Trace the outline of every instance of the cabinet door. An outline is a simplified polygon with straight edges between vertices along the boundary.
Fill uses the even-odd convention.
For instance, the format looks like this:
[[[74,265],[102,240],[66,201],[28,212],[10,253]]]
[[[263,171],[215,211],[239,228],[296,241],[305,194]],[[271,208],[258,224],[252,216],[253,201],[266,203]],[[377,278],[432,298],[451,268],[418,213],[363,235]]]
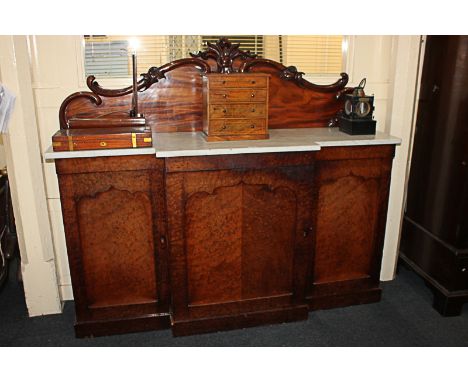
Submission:
[[[376,146],[372,147],[324,148],[317,156],[315,181],[316,179],[317,221],[314,267],[309,286],[309,301],[311,308],[323,308],[375,301],[380,299],[379,278],[386,218],[391,166],[394,146]]]
[[[206,169],[197,171],[170,172],[167,177],[167,194],[170,248],[170,267],[174,321],[234,315],[283,307],[291,307],[305,302],[305,286],[309,255],[312,250],[313,237],[311,230],[313,165],[255,169],[245,168],[231,158],[227,169],[213,168],[216,159],[207,159]],[[186,170],[195,169],[197,165],[188,163]]]
[[[164,234],[163,166],[153,156],[143,157],[125,157],[61,160],[57,164],[67,245],[77,318],[77,335],[96,335],[111,332],[138,330],[139,326],[159,326],[158,322],[151,323],[142,317],[168,312],[168,298],[164,243],[159,240]],[[124,328],[124,319],[130,326]]]

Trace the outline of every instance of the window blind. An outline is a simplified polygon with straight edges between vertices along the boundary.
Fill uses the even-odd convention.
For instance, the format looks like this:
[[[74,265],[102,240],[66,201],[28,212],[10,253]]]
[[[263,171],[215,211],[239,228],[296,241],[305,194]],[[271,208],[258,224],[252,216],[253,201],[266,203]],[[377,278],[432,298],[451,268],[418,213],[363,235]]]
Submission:
[[[247,50],[259,56],[280,62],[287,66],[293,65],[310,76],[336,75],[343,71],[343,54],[342,50],[343,36],[320,35],[316,36],[308,35],[233,35],[229,36],[211,35],[165,35],[143,36],[93,36],[85,36],[85,67],[86,75],[92,74],[100,78],[125,77],[131,76],[131,63],[128,40],[133,37],[139,41],[138,56],[138,73],[143,73],[153,66],[160,66],[168,62],[178,59],[188,57],[190,52],[198,51],[205,48],[207,42],[216,43],[220,37],[227,37],[232,43],[241,43],[241,50]]]
[[[294,65],[301,71],[309,75],[325,75],[338,74],[343,71],[342,62],[343,64],[343,50],[342,46],[343,40],[342,36],[318,35],[319,36],[305,35],[289,35],[283,37],[283,55],[283,64],[287,66]]]
[[[160,66],[172,60],[170,57],[170,47],[169,36],[160,35],[150,36],[137,36],[114,35],[110,36],[85,36],[85,74],[103,78],[131,77],[131,54],[129,41],[134,38],[139,41],[137,67],[138,74],[146,72],[151,66]],[[126,48],[119,60],[119,72],[117,73],[110,69],[108,73],[102,73],[101,67],[105,66],[112,68],[118,64],[114,54],[110,52],[106,55],[104,51],[99,54],[95,48],[100,45],[105,43],[110,44],[116,44],[120,45],[125,43]]]
[[[124,77],[128,75],[128,61],[127,57],[128,41],[124,40],[117,40],[113,41],[104,39],[96,38],[95,40],[85,45],[85,69],[86,75],[92,74],[98,77]]]

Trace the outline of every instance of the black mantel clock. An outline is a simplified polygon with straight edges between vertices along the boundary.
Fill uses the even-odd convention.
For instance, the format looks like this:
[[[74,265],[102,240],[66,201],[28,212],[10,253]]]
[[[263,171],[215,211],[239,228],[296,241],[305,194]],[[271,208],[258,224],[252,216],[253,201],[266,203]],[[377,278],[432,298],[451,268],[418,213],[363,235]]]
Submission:
[[[352,94],[346,94],[344,110],[340,120],[339,130],[352,135],[373,135],[376,131],[376,122],[373,118],[374,105],[374,96],[366,96],[364,90],[366,79],[364,78],[360,83],[358,87],[355,88]]]

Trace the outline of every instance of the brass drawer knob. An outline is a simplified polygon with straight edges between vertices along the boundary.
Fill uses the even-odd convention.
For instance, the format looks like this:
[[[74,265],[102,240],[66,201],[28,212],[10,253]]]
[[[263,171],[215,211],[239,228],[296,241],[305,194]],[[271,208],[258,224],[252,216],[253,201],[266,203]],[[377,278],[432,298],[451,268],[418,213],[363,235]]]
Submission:
[[[223,94],[223,96],[222,94],[223,98],[227,98],[227,94]]]
[[[223,125],[222,130],[225,130],[227,127],[227,125]]]
[[[251,124],[250,126],[251,128],[255,128],[255,124]]]
[[[107,146],[107,142],[103,141],[101,141],[100,144],[101,147],[106,147]]]
[[[252,93],[251,96],[251,98],[254,98],[255,97],[255,93]]]

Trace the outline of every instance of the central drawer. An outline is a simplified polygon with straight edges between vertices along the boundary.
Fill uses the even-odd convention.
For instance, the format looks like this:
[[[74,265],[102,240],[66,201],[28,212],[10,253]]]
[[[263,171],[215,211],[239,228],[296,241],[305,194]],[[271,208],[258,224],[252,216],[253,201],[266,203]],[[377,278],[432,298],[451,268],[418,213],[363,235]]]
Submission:
[[[258,103],[244,103],[236,104],[214,104],[210,105],[210,118],[214,119],[221,118],[246,118],[265,117],[266,113],[266,105]]]

